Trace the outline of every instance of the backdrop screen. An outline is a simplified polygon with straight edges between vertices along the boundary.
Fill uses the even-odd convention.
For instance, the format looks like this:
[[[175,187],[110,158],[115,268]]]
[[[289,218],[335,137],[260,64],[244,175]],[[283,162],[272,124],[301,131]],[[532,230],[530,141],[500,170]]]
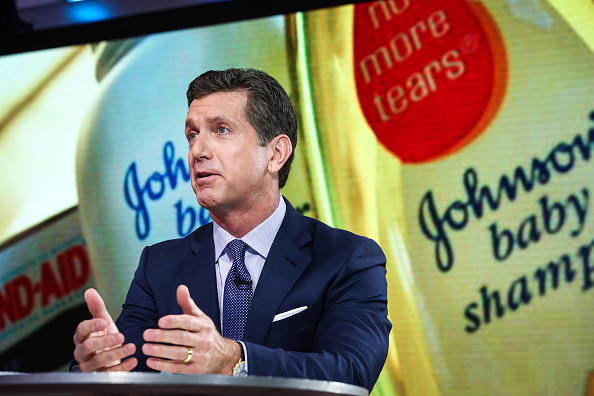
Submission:
[[[594,5],[590,0],[556,1],[395,0],[364,3],[105,42],[0,57],[0,164],[3,174],[0,213],[0,369],[27,372],[64,370],[72,356],[75,324],[88,316],[82,295],[88,287],[97,287],[114,317],[118,315],[143,247],[167,239],[183,237],[212,218],[197,202],[190,186],[184,127],[187,83],[206,70],[242,66],[266,70],[287,89],[299,117],[299,141],[292,173],[283,193],[301,213],[376,240],[386,252],[390,319],[393,325],[388,359],[374,395],[584,395],[594,368],[594,214],[590,215],[590,189],[594,186],[594,82]]]

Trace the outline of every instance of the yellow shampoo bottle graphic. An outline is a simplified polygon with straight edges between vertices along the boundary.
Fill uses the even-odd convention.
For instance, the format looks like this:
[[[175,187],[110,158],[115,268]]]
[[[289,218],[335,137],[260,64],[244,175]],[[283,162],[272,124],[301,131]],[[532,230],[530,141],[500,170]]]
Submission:
[[[525,394],[582,395],[588,373],[594,366],[594,338],[590,330],[594,324],[589,311],[593,301],[591,252],[593,224],[589,214],[591,141],[594,137],[594,55],[567,22],[546,2],[443,1],[395,0],[357,4],[298,15],[295,21],[300,107],[306,129],[307,162],[324,171],[323,187],[325,208],[317,207],[335,225],[378,239],[388,258],[389,312],[393,326],[389,359],[373,394],[428,395]]]

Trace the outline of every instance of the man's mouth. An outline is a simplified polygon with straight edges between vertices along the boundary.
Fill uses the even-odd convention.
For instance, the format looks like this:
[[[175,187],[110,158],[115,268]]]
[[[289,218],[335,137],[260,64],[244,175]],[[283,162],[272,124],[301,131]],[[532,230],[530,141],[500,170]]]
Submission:
[[[211,173],[202,172],[198,173],[198,179],[208,177],[214,175]]]

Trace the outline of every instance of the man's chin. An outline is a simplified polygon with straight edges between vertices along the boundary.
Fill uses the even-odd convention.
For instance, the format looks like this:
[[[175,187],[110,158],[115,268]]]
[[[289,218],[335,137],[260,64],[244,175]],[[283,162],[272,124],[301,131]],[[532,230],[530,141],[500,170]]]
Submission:
[[[211,211],[211,210],[216,208],[216,200],[215,200],[211,198],[206,198],[197,196],[197,201],[200,206],[207,210]]]
[[[220,208],[223,203],[221,197],[216,194],[212,190],[208,189],[209,190],[204,190],[196,192],[196,198],[199,205],[205,209],[211,211],[215,210],[215,212],[217,208]]]

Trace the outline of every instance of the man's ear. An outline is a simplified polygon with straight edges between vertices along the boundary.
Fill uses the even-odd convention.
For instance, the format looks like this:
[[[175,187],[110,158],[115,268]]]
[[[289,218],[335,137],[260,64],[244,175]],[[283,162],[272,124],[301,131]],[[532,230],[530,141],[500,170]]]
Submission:
[[[293,151],[292,145],[290,140],[288,136],[283,134],[277,136],[270,141],[268,145],[270,149],[270,155],[268,165],[268,169],[269,173],[277,173],[283,166],[286,162]]]

